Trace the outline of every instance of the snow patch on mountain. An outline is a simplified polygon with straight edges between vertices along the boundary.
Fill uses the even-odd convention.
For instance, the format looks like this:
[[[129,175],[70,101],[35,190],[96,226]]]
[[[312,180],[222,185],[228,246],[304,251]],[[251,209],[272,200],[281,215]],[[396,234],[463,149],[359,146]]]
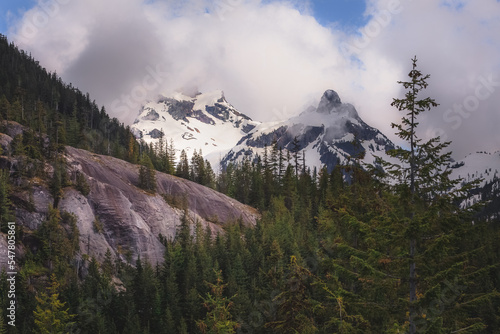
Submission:
[[[260,123],[253,121],[247,116],[237,111],[226,99],[222,91],[218,90],[207,93],[198,93],[193,96],[188,96],[182,93],[178,92],[159,97],[157,101],[145,103],[131,128],[135,136],[149,144],[157,142],[161,136],[168,141],[172,138],[178,159],[180,150],[185,150],[189,158],[195,150],[202,151],[204,155],[215,155],[219,152],[225,152],[236,145],[240,138],[245,135]]]
[[[487,183],[491,183],[495,178],[500,178],[500,151],[493,153],[481,152],[471,153],[462,160],[458,162],[453,166],[452,178],[456,179],[459,178],[463,178],[466,183],[478,179],[482,179],[480,186],[484,187]]]
[[[305,156],[306,165],[311,168],[321,169],[325,165],[330,172],[338,163],[345,164],[354,159],[360,159],[366,163],[373,163],[376,155],[388,159],[386,151],[394,148],[394,144],[378,130],[366,124],[359,116],[353,105],[346,103],[342,103],[340,98],[334,90],[327,90],[323,95],[319,104],[316,108],[309,108],[299,115],[288,120],[280,122],[261,124],[253,129],[250,133],[242,138],[235,147],[228,152],[222,161],[222,165],[239,161],[246,157],[252,160],[258,156],[263,157],[267,146],[268,155],[273,145],[276,145],[287,153],[286,151],[295,152],[299,151],[301,156]]]

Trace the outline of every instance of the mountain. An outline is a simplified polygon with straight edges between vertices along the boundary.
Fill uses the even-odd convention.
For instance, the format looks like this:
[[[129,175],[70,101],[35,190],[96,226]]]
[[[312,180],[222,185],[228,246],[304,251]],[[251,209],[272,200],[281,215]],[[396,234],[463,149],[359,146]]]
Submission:
[[[453,170],[452,177],[457,178],[464,178],[465,181],[471,181],[478,178],[482,179],[480,186],[483,187],[492,182],[500,177],[500,151],[494,152],[496,153],[480,152],[472,153],[468,155],[463,159],[459,161],[454,165],[452,166]]]
[[[275,143],[279,148],[293,152],[301,152],[305,157],[305,164],[310,167],[315,167],[319,170],[325,165],[330,172],[338,163],[344,164],[350,159],[359,157],[365,162],[374,162],[373,154],[385,157],[387,150],[394,148],[394,144],[378,130],[366,124],[359,116],[353,105],[342,102],[338,94],[332,90],[327,90],[323,95],[317,107],[311,107],[299,115],[288,120],[276,123],[262,123],[245,136],[224,156],[222,163],[226,164],[241,160],[244,156],[253,159],[258,155],[264,157],[266,146],[269,150]]]
[[[167,97],[161,96],[156,102],[149,102],[144,105],[131,128],[137,139],[141,139],[148,143],[156,142],[162,136],[168,140],[172,138],[176,151],[185,150],[189,157],[196,150],[202,150],[204,155],[227,150],[233,147],[243,136],[247,134],[259,124],[235,109],[226,99],[222,91],[215,91],[207,93],[198,93],[192,96],[188,96],[181,93],[175,93]]]
[[[213,167],[226,166],[230,163],[240,162],[244,158],[254,160],[265,156],[267,146],[267,154],[271,155],[273,147],[282,149],[284,160],[298,153],[300,165],[305,157],[305,166],[319,170],[325,165],[330,172],[337,164],[345,164],[354,158],[366,163],[374,163],[374,155],[391,160],[385,152],[396,147],[386,136],[363,121],[352,104],[344,103],[335,91],[327,89],[316,107],[310,107],[299,115],[279,122],[263,123],[253,121],[229,104],[221,91],[217,91],[189,96],[177,93],[169,97],[161,97],[155,102],[149,102],[141,110],[132,130],[136,137],[149,143],[156,142],[162,133],[165,139],[172,138],[177,151],[183,149],[190,153],[195,149],[201,150]],[[481,200],[490,201],[483,213],[490,216],[498,214],[499,200],[499,180],[500,161],[499,152],[492,154],[481,152],[470,155],[453,165],[453,178],[464,178],[466,182],[478,178],[484,178],[479,187],[473,191],[474,196],[468,200],[468,204]]]
[[[199,222],[204,228],[208,227],[215,233],[222,230],[222,226],[239,221],[246,225],[254,225],[259,216],[256,210],[209,188],[174,176],[156,172],[157,193],[153,194],[146,192],[138,187],[139,166],[110,156],[99,155],[88,151],[66,146],[63,156],[65,160],[64,168],[69,180],[68,184],[63,188],[58,207],[59,211],[74,214],[77,219],[76,224],[80,234],[79,243],[80,255],[87,254],[102,262],[108,248],[113,256],[127,262],[134,262],[138,256],[154,264],[163,262],[164,248],[159,238],[159,233],[167,238],[173,238],[186,210],[188,218],[191,223]],[[29,169],[25,157],[11,155],[13,138],[27,130],[15,122],[4,122],[5,134],[0,133],[0,144],[5,155],[0,155],[0,169],[7,169],[10,173],[14,185],[11,197],[15,217],[18,224],[24,228],[23,240],[18,240],[36,254],[38,246],[36,232],[48,217],[49,207],[54,201],[50,185],[55,173],[54,167],[48,162],[44,163],[31,160],[28,164],[43,164],[41,175],[31,179],[25,176]],[[83,176],[89,188],[87,195],[78,191],[75,186],[78,175]],[[0,254],[6,253],[7,247],[6,238],[0,238]],[[6,264],[0,261],[0,266]]]
[[[477,188],[472,190],[472,197],[468,199],[464,205],[469,205],[481,201],[486,202],[485,208],[481,212],[479,217],[489,219],[500,219],[500,150],[494,153],[482,152],[472,153],[452,166],[452,172],[451,177],[455,179],[459,178],[463,178],[466,183],[478,179],[482,179]]]

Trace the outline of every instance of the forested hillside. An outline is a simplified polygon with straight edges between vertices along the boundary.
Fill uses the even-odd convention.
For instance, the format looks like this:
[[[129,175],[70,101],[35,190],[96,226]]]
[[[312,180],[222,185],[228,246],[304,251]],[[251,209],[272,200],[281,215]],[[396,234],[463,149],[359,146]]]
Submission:
[[[70,84],[64,83],[56,73],[51,73],[47,71],[27,53],[19,49],[4,36],[0,35],[0,120],[15,121],[30,128],[34,134],[47,133],[51,141],[51,146],[47,148],[49,155],[66,145],[86,149],[98,153],[111,155],[124,159],[130,160],[134,159],[134,149],[138,150],[138,146],[128,127],[124,126],[118,119],[109,117],[104,108],[100,108],[89,96]],[[41,145],[36,143],[27,143],[37,148]],[[36,136],[32,136],[34,141],[38,140]]]
[[[23,168],[5,165],[0,176],[0,210],[3,238],[19,204],[11,201],[13,191],[24,191],[37,182],[50,187],[52,203],[39,229],[31,232],[26,226],[29,222],[17,221],[16,240],[30,239],[30,247],[18,246],[18,274],[16,278],[16,327],[8,325],[9,285],[5,271],[0,279],[0,333],[353,333],[498,333],[500,324],[500,221],[474,219],[474,208],[459,208],[460,200],[469,195],[470,186],[451,179],[445,167],[451,155],[444,153],[447,145],[434,138],[425,143],[416,136],[417,117],[435,104],[432,99],[420,99],[416,94],[393,102],[404,114],[402,123],[394,125],[401,138],[409,143],[410,150],[396,149],[391,154],[400,164],[380,162],[386,171],[374,166],[360,166],[359,157],[352,157],[348,165],[338,165],[332,172],[307,170],[299,152],[287,155],[274,146],[259,160],[230,166],[217,177],[199,153],[190,162],[183,156],[177,166],[173,165],[172,147],[139,147],[128,129],[110,117],[84,94],[45,71],[29,56],[3,38],[0,47],[0,91],[2,120],[16,121],[29,128],[4,146]],[[217,189],[259,209],[263,217],[253,227],[236,222],[226,225],[224,232],[215,235],[185,214],[174,237],[159,236],[165,248],[164,262],[151,264],[139,257],[129,262],[112,259],[110,251],[100,263],[79,246],[78,217],[58,209],[62,187],[74,187],[84,196],[88,196],[89,186],[86,181],[67,179],[67,163],[61,158],[66,144],[143,163],[141,183],[146,194],[156,192],[154,167]],[[416,59],[409,80],[403,87],[415,93],[426,87],[426,77],[416,70]],[[185,201],[169,198],[181,210],[187,210]],[[82,271],[75,263],[77,256],[84,262]]]

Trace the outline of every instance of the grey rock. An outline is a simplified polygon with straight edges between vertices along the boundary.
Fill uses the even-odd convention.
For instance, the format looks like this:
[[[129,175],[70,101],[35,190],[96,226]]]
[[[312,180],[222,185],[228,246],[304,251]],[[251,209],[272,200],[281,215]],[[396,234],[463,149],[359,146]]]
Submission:
[[[5,133],[12,138],[13,138],[18,135],[22,135],[24,130],[24,127],[20,124],[16,122],[12,121],[2,121],[1,124],[3,128],[7,128],[6,129]]]
[[[155,110],[150,110],[146,115],[142,117],[142,120],[153,121],[154,121],[158,120],[160,116],[159,115]]]
[[[1,133],[0,134],[0,145],[2,149],[3,152],[2,155],[10,155],[11,151],[11,147],[10,146],[13,139],[13,138],[8,135]]]
[[[107,249],[123,260],[135,261],[138,255],[154,264],[163,262],[163,246],[158,239],[160,234],[166,237],[173,238],[184,214],[183,209],[168,204],[162,195],[181,202],[184,197],[187,202],[187,214],[191,222],[198,222],[203,226],[208,227],[215,233],[222,231],[221,226],[241,220],[245,225],[254,225],[259,217],[257,211],[211,189],[177,177],[157,172],[157,194],[150,194],[137,187],[138,181],[138,166],[107,156],[96,155],[84,150],[67,147],[66,158],[71,169],[69,174],[74,175],[77,171],[83,173],[87,180],[91,190],[87,198],[73,189],[66,189],[59,209],[74,213],[78,218],[78,227],[80,231],[80,250],[102,260]],[[96,232],[93,221],[97,218],[102,225],[102,231]]]
[[[214,234],[221,232],[224,225],[239,222],[249,226],[255,225],[259,215],[257,211],[209,188],[174,176],[156,172],[157,194],[151,194],[137,187],[139,166],[112,157],[93,154],[88,151],[67,147],[65,155],[69,177],[75,183],[77,173],[82,173],[90,188],[89,194],[85,196],[72,187],[65,187],[58,209],[76,215],[80,237],[80,251],[76,259],[82,259],[84,254],[95,257],[99,261],[103,261],[108,248],[114,257],[133,264],[138,256],[154,264],[163,262],[164,247],[160,241],[160,235],[167,238],[173,238],[185,214],[193,229],[195,222],[208,229]],[[16,220],[25,230],[35,232],[47,218],[49,206],[54,203],[49,191],[47,180],[37,179],[35,184],[30,186],[30,190],[18,190],[12,196]],[[35,254],[40,245],[33,233],[26,233],[25,243]],[[16,159],[3,156],[0,160],[9,165],[15,164]],[[5,234],[0,241],[0,255],[5,249]],[[5,264],[0,261],[0,267]]]
[[[162,131],[161,131],[157,129],[152,129],[154,130],[150,131],[148,135],[150,135],[152,138],[157,139],[163,136]]]
[[[328,113],[342,104],[341,100],[338,94],[333,90],[327,90],[323,95],[317,109],[318,114],[319,113]]]

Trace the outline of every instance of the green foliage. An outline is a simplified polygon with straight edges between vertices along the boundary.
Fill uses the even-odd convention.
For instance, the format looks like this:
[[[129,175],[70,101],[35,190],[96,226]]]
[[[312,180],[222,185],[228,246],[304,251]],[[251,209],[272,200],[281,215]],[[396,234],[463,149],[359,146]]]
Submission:
[[[76,176],[76,188],[82,195],[87,196],[90,192],[90,187],[83,173],[78,172]]]
[[[204,320],[198,321],[197,324],[203,334],[228,334],[235,333],[239,325],[237,322],[232,320],[232,316],[230,310],[233,304],[231,301],[232,298],[227,298],[223,296],[223,291],[227,285],[223,283],[221,270],[216,273],[216,283],[208,283],[211,293],[207,293],[207,296],[202,298],[203,300],[203,305],[208,311],[208,312]]]
[[[104,227],[102,223],[98,218],[99,217],[95,217],[95,219],[93,221],[93,229],[95,233],[103,233],[104,231]]]
[[[180,155],[180,159],[178,164],[177,166],[176,175],[182,178],[188,179],[190,178],[190,174],[189,170],[190,170],[189,166],[189,162],[185,150],[182,150]]]
[[[53,205],[56,209],[63,194],[63,188],[69,185],[69,179],[66,168],[66,162],[62,156],[58,156],[54,164],[54,170],[53,175],[50,181],[49,186],[50,192],[53,198]]]
[[[38,255],[41,261],[51,270],[56,270],[57,274],[61,276],[65,275],[66,271],[70,270],[69,265],[79,247],[79,232],[76,223],[76,217],[70,214],[66,213],[61,214],[59,210],[50,206],[48,210],[48,215],[46,220],[44,221],[36,232],[36,235],[42,244],[42,248]],[[67,228],[63,227],[63,224],[69,227]]]
[[[380,162],[394,181],[390,189],[399,199],[398,218],[393,222],[401,241],[407,242],[408,250],[406,254],[410,271],[408,275],[409,287],[409,334],[417,333],[417,324],[432,328],[432,332],[439,332],[443,326],[443,321],[438,315],[435,319],[417,313],[417,307],[427,309],[436,297],[435,288],[439,281],[463,277],[470,274],[462,270],[456,270],[445,278],[441,273],[456,266],[458,254],[454,243],[460,242],[459,235],[461,229],[468,229],[466,224],[472,210],[456,206],[463,200],[474,183],[465,184],[462,179],[454,180],[450,178],[451,152],[442,153],[449,147],[449,142],[441,143],[439,137],[424,141],[417,135],[418,115],[438,105],[432,98],[419,99],[418,94],[428,86],[427,82],[429,75],[423,75],[417,68],[417,57],[412,60],[413,68],[409,74],[410,82],[399,82],[407,91],[404,99],[394,99],[392,105],[405,112],[401,124],[391,124],[397,130],[396,134],[409,145],[409,149],[399,148],[387,153],[392,157],[398,159],[399,163]]]
[[[37,303],[36,309],[33,313],[35,318],[35,323],[37,327],[37,333],[44,334],[59,334],[68,333],[68,330],[73,326],[74,322],[70,321],[76,316],[71,314],[70,314],[68,309],[64,309],[65,303],[60,301],[59,296],[59,288],[60,286],[56,279],[54,273],[51,277],[51,284],[47,291],[40,293],[40,296],[36,297]]]
[[[278,303],[277,316],[277,320],[267,323],[265,327],[272,327],[276,333],[301,333],[308,334],[317,333],[318,330],[314,324],[313,315],[313,303],[307,290],[308,286],[308,280],[311,275],[310,271],[302,266],[298,265],[296,257],[292,255],[288,269],[289,273],[285,285],[282,287],[283,291],[272,300]]]
[[[168,204],[173,207],[178,209],[185,210],[188,206],[188,201],[187,196],[186,194],[182,195],[168,194],[163,194],[162,196],[167,204]]]
[[[153,164],[152,164],[151,160],[148,155],[143,155],[141,161],[141,165],[139,169],[139,187],[147,191],[154,193],[156,192],[156,175]]]
[[[255,160],[243,159],[222,169],[216,178],[199,151],[190,162],[184,151],[175,171],[176,175],[210,186],[260,210],[262,217],[254,226],[245,226],[241,221],[227,222],[221,231],[192,220],[186,197],[164,194],[165,201],[185,211],[174,236],[159,237],[165,249],[163,263],[149,263],[143,256],[131,266],[133,250],[125,243],[116,246],[116,259],[108,249],[102,263],[79,252],[79,234],[76,217],[51,206],[44,222],[36,232],[18,227],[18,241],[26,241],[16,292],[18,307],[16,332],[26,333],[50,331],[92,333],[234,333],[403,333],[409,331],[410,305],[417,333],[455,333],[477,332],[494,333],[500,326],[500,243],[500,226],[497,220],[476,219],[456,205],[470,186],[460,189],[455,180],[449,180],[447,146],[434,139],[426,142],[418,138],[416,117],[436,103],[431,99],[419,99],[417,95],[426,86],[425,79],[415,68],[408,83],[402,83],[410,90],[404,99],[395,100],[394,105],[406,113],[401,124],[394,126],[410,148],[391,152],[400,162],[398,166],[382,162],[392,182],[379,178],[380,170],[360,168],[358,155],[345,166],[338,165],[332,170],[308,170],[297,139],[288,147],[280,147],[276,142]],[[64,143],[136,162],[141,154],[143,186],[156,184],[154,170],[174,173],[174,147],[164,137],[156,146],[137,143],[131,132],[75,88],[64,84],[55,74],[46,73],[26,54],[18,51],[3,38],[0,45],[0,109],[0,115],[19,122],[28,129],[11,143],[20,167],[14,173],[26,186],[34,176],[43,176],[46,162],[53,164],[54,174],[49,183],[56,204],[64,187],[70,184],[60,152]],[[12,185],[7,171],[0,174],[0,207],[3,217],[11,206],[9,194],[30,190]],[[0,305],[5,311],[9,286],[4,273],[0,278]],[[409,303],[410,263],[416,264],[415,302]],[[76,175],[75,187],[83,194],[88,193],[85,179]],[[53,273],[51,287],[45,292],[46,277]],[[415,253],[411,256],[411,240],[415,242]],[[75,327],[59,329],[73,322]]]
[[[10,175],[9,171],[4,169],[0,169],[0,224],[2,232],[7,233],[7,224],[9,221],[13,221],[14,217],[12,216],[11,209],[10,193],[11,189],[10,180]]]
[[[12,142],[11,145],[13,153],[14,156],[25,155],[25,150],[23,142],[23,136],[19,134],[14,137]]]
[[[3,310],[0,310],[0,334],[7,334],[7,327],[5,319],[3,315]]]

